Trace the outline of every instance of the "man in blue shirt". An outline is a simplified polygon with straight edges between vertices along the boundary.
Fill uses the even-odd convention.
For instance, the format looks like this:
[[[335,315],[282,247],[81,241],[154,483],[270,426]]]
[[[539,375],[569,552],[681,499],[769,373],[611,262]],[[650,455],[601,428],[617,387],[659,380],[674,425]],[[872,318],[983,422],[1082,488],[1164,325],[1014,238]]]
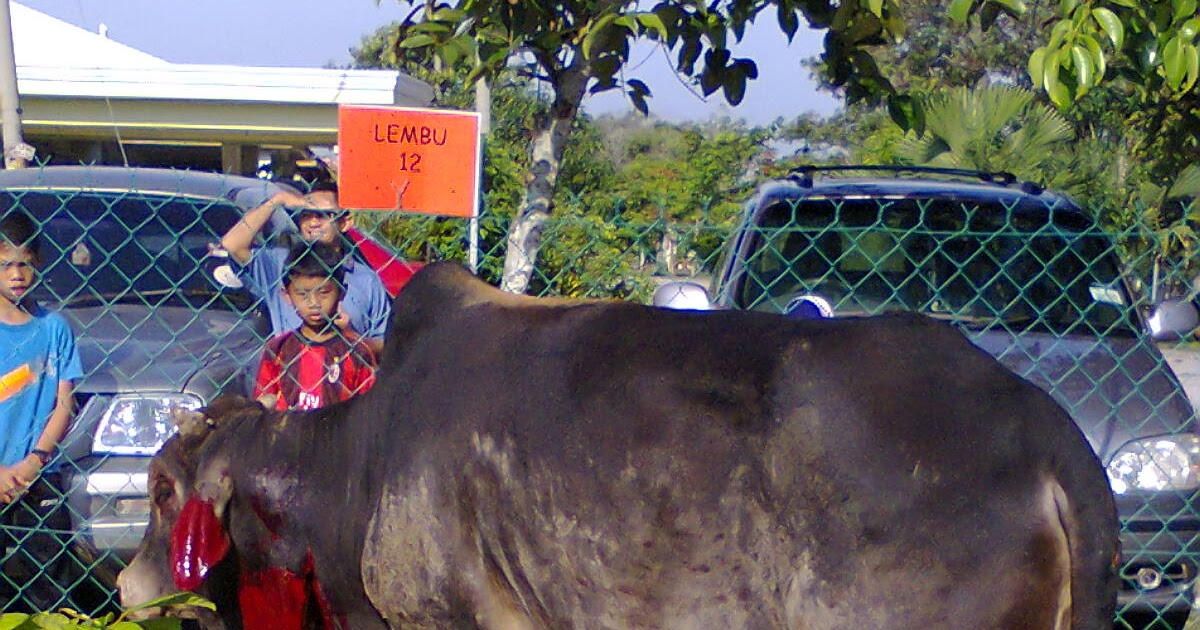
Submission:
[[[285,208],[293,213],[302,238],[307,241],[328,243],[338,248],[345,258],[344,262],[346,291],[341,304],[341,315],[335,322],[360,337],[378,357],[382,352],[384,335],[390,315],[391,299],[375,271],[353,255],[354,249],[342,233],[353,226],[353,218],[337,206],[334,196],[327,191],[315,190],[306,197],[290,191],[279,192],[263,204],[251,210],[223,236],[221,244],[239,266],[239,276],[250,291],[265,301],[272,322],[273,336],[299,328],[301,321],[295,310],[286,302],[282,285],[287,248],[278,246],[252,248],[255,237],[265,226],[276,209]]]
[[[53,453],[66,432],[74,410],[73,381],[83,375],[73,333],[62,315],[46,310],[29,298],[36,283],[35,266],[39,264],[35,223],[22,212],[9,209],[0,219],[0,530],[0,544],[6,550],[2,562],[6,580],[0,586],[0,603],[7,611],[24,603],[37,610],[51,610],[69,603],[67,596],[80,571],[69,554],[71,522],[64,497],[64,485]],[[11,583],[21,588],[20,594],[12,591]]]

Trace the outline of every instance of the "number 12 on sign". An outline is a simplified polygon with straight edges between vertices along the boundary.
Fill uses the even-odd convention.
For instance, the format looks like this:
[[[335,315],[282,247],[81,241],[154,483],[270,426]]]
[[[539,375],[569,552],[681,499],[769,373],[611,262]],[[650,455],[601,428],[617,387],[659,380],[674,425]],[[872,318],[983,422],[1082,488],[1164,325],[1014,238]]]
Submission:
[[[421,164],[422,158],[421,154],[417,153],[402,152],[398,154],[399,171],[404,172],[421,173]]]

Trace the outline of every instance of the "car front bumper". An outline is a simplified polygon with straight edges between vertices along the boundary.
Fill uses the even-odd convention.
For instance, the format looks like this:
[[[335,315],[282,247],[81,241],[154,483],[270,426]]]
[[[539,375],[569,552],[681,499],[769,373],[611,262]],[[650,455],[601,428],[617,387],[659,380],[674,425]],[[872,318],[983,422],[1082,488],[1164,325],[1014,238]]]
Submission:
[[[1191,609],[1200,558],[1200,518],[1193,506],[1200,495],[1168,492],[1128,497],[1116,496],[1121,523],[1120,542],[1121,546],[1120,583],[1118,613],[1186,613]]]
[[[80,473],[75,476],[68,491],[68,500],[72,510],[77,533],[102,553],[109,552],[127,562],[132,558],[142,538],[149,519],[149,502],[147,484],[147,472],[150,458],[146,456],[111,456],[103,458],[90,457],[78,462]]]

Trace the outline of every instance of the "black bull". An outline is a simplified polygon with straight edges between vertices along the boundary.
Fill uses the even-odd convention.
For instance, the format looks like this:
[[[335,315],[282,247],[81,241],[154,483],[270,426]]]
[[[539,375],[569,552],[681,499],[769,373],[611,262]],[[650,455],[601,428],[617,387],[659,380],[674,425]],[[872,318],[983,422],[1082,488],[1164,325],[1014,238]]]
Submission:
[[[218,599],[226,626],[244,627],[369,628],[1100,628],[1112,623],[1116,588],[1112,569],[1118,528],[1103,469],[1070,418],[1039,390],[1011,374],[948,326],[913,316],[805,322],[746,312],[672,312],[625,303],[536,300],[499,293],[452,264],[438,264],[423,270],[398,298],[378,386],[359,399],[313,412],[272,413],[245,399],[215,403],[202,421],[186,422],[151,464],[152,521],[137,557],[120,578],[126,606],[186,585]]]

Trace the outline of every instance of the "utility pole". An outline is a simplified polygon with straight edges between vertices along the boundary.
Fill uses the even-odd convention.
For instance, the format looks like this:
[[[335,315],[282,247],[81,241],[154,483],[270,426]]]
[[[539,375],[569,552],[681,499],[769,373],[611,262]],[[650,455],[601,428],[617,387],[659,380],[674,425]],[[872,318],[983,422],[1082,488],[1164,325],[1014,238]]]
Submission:
[[[2,129],[5,167],[10,169],[24,168],[33,156],[33,147],[24,143],[22,136],[21,113],[17,83],[15,57],[9,0],[0,0],[0,116],[3,122]]]
[[[475,109],[480,115],[480,149],[481,155],[485,148],[491,125],[491,94],[490,87],[483,75],[475,81]],[[469,220],[468,257],[468,267],[474,273],[478,273],[479,255],[479,216],[474,216]],[[477,173],[478,181],[482,181],[482,173]]]

